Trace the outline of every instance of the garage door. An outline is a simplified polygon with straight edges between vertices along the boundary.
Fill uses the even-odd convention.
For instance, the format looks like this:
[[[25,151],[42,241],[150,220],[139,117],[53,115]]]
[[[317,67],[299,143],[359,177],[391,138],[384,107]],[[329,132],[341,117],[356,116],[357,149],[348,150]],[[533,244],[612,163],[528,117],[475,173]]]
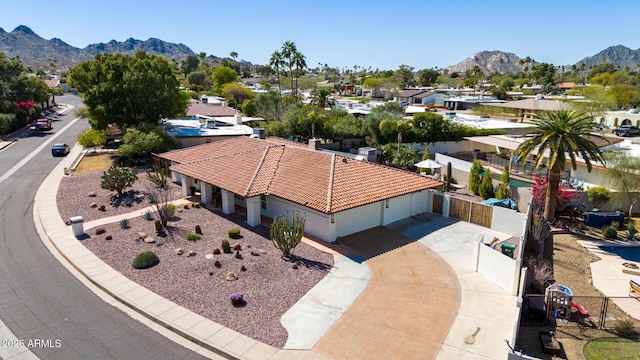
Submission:
[[[347,210],[336,214],[336,228],[337,236],[345,236],[381,225],[382,221],[382,201]]]

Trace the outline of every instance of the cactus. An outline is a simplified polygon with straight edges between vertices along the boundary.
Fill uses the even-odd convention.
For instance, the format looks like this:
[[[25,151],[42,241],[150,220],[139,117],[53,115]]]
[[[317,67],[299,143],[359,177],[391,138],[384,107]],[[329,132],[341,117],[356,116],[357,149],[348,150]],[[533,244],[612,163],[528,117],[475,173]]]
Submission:
[[[149,221],[153,220],[154,216],[153,218],[153,212],[151,211],[146,211],[144,214],[144,216],[145,220]]]
[[[130,227],[128,219],[121,219],[119,223],[121,228],[124,229],[128,229]]]
[[[287,256],[291,255],[294,249],[301,241],[304,232],[306,216],[300,216],[298,212],[291,220],[289,219],[288,210],[285,215],[275,218],[270,229],[270,237],[272,242],[276,248],[283,252],[283,256]]]
[[[238,228],[232,228],[228,230],[228,234],[229,238],[236,239],[240,238],[240,229]]]
[[[195,233],[199,235],[203,235],[202,234],[201,226],[198,224],[195,225],[195,226]]]
[[[240,251],[236,251],[235,254],[235,258],[237,259],[241,259],[243,258]]]
[[[231,248],[228,240],[224,239],[223,239],[221,243],[221,246],[224,253],[232,253]]]
[[[445,191],[448,192],[450,191],[451,186],[452,170],[452,166],[451,162],[448,162],[447,165],[447,169],[446,184]]]
[[[159,220],[155,220],[155,228],[156,234],[160,234],[164,232],[164,226],[163,226],[161,221]]]

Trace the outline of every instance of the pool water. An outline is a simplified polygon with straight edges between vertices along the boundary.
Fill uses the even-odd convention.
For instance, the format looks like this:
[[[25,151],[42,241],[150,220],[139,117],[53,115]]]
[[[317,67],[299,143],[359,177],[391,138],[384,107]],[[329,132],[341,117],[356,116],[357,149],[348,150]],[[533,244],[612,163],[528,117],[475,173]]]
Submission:
[[[516,187],[531,187],[534,185],[531,183],[515,179],[510,179],[509,182],[510,185]],[[500,181],[501,179],[501,175],[496,173],[490,173],[491,178],[495,180]]]
[[[637,262],[640,262],[640,247],[617,247],[601,246],[600,249],[607,252],[613,253],[617,255],[626,260]]]

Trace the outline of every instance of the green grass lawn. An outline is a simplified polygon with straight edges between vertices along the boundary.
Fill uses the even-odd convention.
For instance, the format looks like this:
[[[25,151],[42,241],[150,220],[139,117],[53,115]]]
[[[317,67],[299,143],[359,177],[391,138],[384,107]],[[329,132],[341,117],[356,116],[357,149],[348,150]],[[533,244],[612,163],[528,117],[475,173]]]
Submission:
[[[611,360],[625,360],[640,359],[640,342],[624,338],[600,338],[589,341],[584,347],[584,355],[587,360],[598,360],[602,359]]]

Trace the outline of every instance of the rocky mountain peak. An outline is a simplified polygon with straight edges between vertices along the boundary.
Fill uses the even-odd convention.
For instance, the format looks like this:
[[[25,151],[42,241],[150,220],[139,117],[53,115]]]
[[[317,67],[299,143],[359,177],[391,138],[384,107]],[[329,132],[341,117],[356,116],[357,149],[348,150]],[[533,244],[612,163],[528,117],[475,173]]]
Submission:
[[[20,25],[16,27],[12,32],[19,32],[23,33],[27,35],[36,35],[36,33],[32,31],[29,27],[22,25]]]

